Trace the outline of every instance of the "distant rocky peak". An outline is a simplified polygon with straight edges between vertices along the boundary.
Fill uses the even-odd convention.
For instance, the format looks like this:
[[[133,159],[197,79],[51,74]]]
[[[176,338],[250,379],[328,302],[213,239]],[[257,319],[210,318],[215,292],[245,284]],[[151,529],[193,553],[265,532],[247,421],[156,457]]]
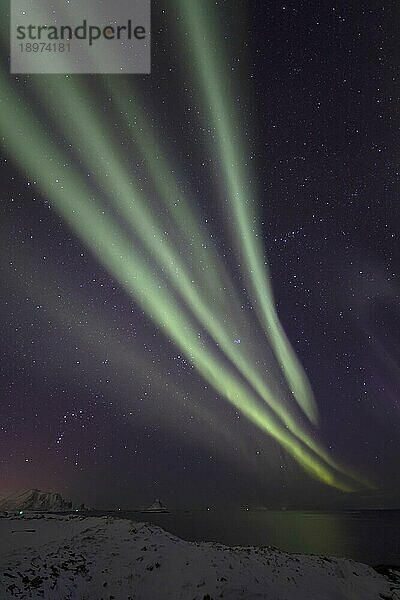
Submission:
[[[58,492],[47,492],[36,489],[29,489],[23,491],[10,494],[0,499],[0,510],[6,511],[27,510],[55,512],[72,509],[72,502],[65,499]]]

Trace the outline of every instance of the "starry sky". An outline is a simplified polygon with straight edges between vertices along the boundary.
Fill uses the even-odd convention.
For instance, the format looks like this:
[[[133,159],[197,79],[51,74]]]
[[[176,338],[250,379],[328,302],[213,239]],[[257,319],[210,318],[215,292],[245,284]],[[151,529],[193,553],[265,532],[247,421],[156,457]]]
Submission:
[[[13,148],[11,131],[1,126],[0,310],[1,318],[0,493],[33,487],[52,490],[94,506],[142,507],[158,497],[175,507],[238,506],[283,507],[399,506],[398,458],[400,451],[399,248],[397,102],[398,44],[396,26],[400,14],[395,2],[243,2],[207,0],[207,30],[195,28],[181,1],[153,3],[152,75],[6,76],[19,100],[17,110],[40,126],[45,146],[14,120],[15,128],[32,155],[45,154],[48,168],[37,174]],[[109,219],[118,218],[118,226],[149,272],[155,304],[164,302],[157,290],[171,292],[172,282],[142,237],[148,212],[155,217],[176,256],[188,270],[195,297],[202,297],[217,325],[219,344],[212,340],[207,324],[199,324],[178,294],[177,308],[164,329],[138,291],[134,294],[105,257],[114,239],[97,233],[95,220],[85,219],[83,235],[68,222],[54,197],[81,199],[83,183],[91,188],[90,206],[101,207]],[[250,286],[253,273],[229,196],[229,183],[243,173],[252,235],[267,265],[277,314],[282,326],[313,391],[319,422],[310,423],[304,408],[287,395],[287,374],[265,334],[258,314],[262,301]],[[234,380],[246,385],[259,372],[298,427],[357,483],[349,492],[306,471],[302,462],[228,397]],[[200,346],[222,370],[217,386],[174,335],[188,314],[195,323]],[[135,212],[133,224],[116,207],[113,196],[131,200],[129,189],[142,193],[146,210]],[[180,216],[181,231],[168,217],[162,195],[174,203],[178,189],[195,220]],[[13,107],[2,91],[0,109],[4,118],[13,119]],[[220,140],[219,124],[226,122],[232,135]],[[239,156],[241,162],[224,172],[229,155]],[[158,184],[166,168],[171,185]],[[78,129],[68,101],[81,118]],[[2,73],[10,71],[3,51]],[[229,357],[241,357],[237,365]]]

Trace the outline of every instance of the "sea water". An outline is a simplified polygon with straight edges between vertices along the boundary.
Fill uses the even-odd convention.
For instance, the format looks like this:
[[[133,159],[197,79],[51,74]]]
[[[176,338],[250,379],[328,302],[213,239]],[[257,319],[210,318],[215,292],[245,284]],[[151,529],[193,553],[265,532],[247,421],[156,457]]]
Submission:
[[[306,553],[350,558],[374,566],[381,564],[400,565],[400,510],[372,510],[333,512],[294,511],[244,510],[214,510],[172,511],[168,513],[153,513],[122,511],[100,514],[110,514],[137,521],[153,523],[188,541],[213,541],[232,546],[272,546],[291,553]]]

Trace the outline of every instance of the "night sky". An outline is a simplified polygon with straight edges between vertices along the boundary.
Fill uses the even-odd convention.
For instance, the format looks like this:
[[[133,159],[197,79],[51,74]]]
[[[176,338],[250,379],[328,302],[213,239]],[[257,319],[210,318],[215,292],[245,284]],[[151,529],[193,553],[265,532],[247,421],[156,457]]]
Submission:
[[[203,87],[189,24],[178,2],[153,2],[152,75],[110,76],[6,76],[21,101],[18,109],[37,122],[47,142],[44,148],[14,120],[14,128],[24,139],[29,153],[46,155],[48,168],[38,176],[15,151],[2,123],[0,270],[1,344],[0,493],[34,487],[54,491],[94,506],[143,507],[159,496],[167,505],[179,507],[236,506],[283,507],[399,506],[400,406],[399,402],[400,362],[398,159],[398,8],[396,2],[206,2],[210,29],[202,33],[206,55],[214,61],[223,93],[233,137],[225,142],[241,152],[241,170],[245,172],[260,233],[256,238],[266,255],[279,319],[310,381],[319,415],[318,425],[312,425],[294,400],[283,397],[284,377],[275,364],[256,311],[260,301],[248,287],[248,270],[228,196],[218,132],[210,115],[216,111]],[[53,180],[56,168],[68,174],[63,193],[82,201],[82,187],[72,183],[71,172],[91,188],[90,206],[102,206],[141,256],[156,286],[170,291],[172,282],[115,206],[112,192],[106,190],[103,175],[107,171],[116,198],[132,185],[138,188],[172,248],[187,268],[196,294],[203,293],[215,313],[218,330],[226,333],[233,352],[248,353],[250,369],[260,369],[296,421],[345,470],[355,474],[354,492],[346,493],[310,475],[295,458],[217,390],[165,330],[154,319],[109,266],[66,221],[53,198],[37,180]],[[171,221],[159,196],[157,159],[161,153],[176,184],[196,216],[201,238],[191,237],[190,224],[182,216],[182,233]],[[213,278],[213,264],[199,263],[196,246],[213,248],[236,293],[218,289],[213,297],[200,280],[205,271]],[[71,85],[70,106],[77,89],[102,128],[95,140],[98,154],[89,155],[94,127],[83,118],[77,128],[59,96]],[[227,365],[229,360],[198,323],[195,335]],[[149,129],[157,143],[152,170],[143,153]],[[0,112],[7,119],[14,119],[14,109],[2,88]],[[84,221],[88,237],[96,235],[94,222]],[[56,151],[65,158],[62,164],[51,158]],[[3,51],[2,72],[10,71]],[[103,248],[114,241],[102,236]],[[184,308],[177,321],[191,312]]]

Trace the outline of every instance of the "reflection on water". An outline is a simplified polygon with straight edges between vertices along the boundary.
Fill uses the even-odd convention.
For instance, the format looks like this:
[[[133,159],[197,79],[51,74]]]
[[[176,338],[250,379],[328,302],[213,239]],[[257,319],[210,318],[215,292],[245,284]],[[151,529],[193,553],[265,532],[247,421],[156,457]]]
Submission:
[[[117,516],[156,524],[184,539],[192,541],[214,541],[229,545],[270,545],[289,552],[330,555],[351,558],[371,565],[384,564],[400,564],[400,511],[357,511],[332,513],[326,512],[274,511],[228,511],[173,511],[167,514],[158,514],[134,512],[117,512]]]

